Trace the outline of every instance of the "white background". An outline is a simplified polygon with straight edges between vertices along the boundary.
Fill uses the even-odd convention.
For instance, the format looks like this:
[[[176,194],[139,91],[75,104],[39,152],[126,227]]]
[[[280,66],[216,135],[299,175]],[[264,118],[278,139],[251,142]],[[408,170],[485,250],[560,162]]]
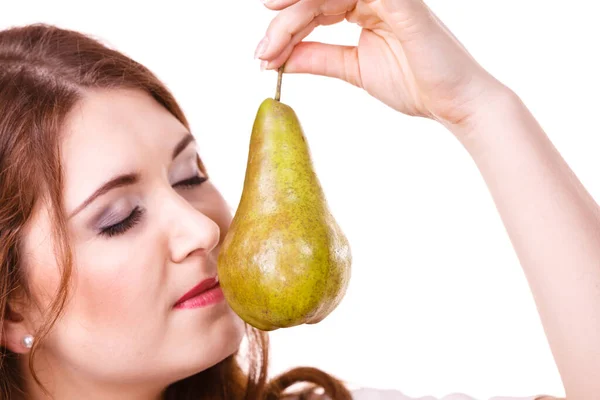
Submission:
[[[306,75],[285,75],[282,99],[296,110],[304,126],[317,171],[334,214],[351,242],[354,259],[352,279],[348,294],[337,310],[322,323],[272,333],[272,373],[299,365],[314,365],[356,385],[398,389],[410,396],[442,395],[459,391],[481,399],[497,395],[565,394],[523,273],[482,179],[467,153],[449,133],[431,121],[400,115],[352,86],[332,79]],[[274,14],[257,0],[223,1],[76,1],[4,2],[0,14],[0,29],[32,22],[47,22],[89,33],[149,66],[174,92],[188,116],[211,176],[232,206],[236,207],[242,188],[250,130],[260,101],[274,93],[276,73],[262,72],[252,54]],[[551,2],[539,0],[430,0],[431,7],[485,67],[517,92],[525,101],[574,170],[596,198],[600,195],[597,116],[600,65],[596,56],[600,28],[589,1]],[[360,31],[346,23],[317,30],[308,38],[353,45]]]

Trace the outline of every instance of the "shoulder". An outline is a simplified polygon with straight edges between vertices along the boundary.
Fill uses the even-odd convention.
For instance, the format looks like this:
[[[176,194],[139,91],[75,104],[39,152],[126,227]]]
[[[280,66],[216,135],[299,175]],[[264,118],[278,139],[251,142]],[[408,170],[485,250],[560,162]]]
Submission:
[[[441,397],[428,396],[414,397],[410,397],[399,391],[395,390],[387,390],[368,388],[361,388],[352,391],[353,400],[481,400],[462,393],[454,393]],[[544,395],[532,395],[534,396],[510,397],[496,396],[486,400],[562,400],[560,399]]]
[[[463,393],[453,393],[440,397],[429,396],[411,397],[397,390],[389,389],[360,388],[351,390],[352,400],[483,400],[485,399],[478,399]],[[543,395],[538,395],[514,397],[514,396],[495,396],[485,400],[565,400],[567,399]],[[328,396],[321,394],[313,393],[310,397],[300,396],[285,397],[289,400],[299,400],[303,399],[310,400],[331,400]]]

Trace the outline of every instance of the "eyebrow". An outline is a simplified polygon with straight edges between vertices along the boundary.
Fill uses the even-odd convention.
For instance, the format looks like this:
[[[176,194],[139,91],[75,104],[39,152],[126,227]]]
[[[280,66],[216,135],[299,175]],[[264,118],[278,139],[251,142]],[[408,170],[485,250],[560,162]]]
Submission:
[[[192,134],[188,133],[187,133],[174,148],[172,156],[172,159],[175,159],[191,142],[195,142],[195,138]]]
[[[140,173],[129,173],[127,174],[122,174],[115,177],[105,183],[99,188],[69,215],[69,219],[78,213],[99,197],[114,189],[122,187],[134,185],[140,181]],[[172,159],[174,159],[184,150],[185,150],[190,143],[195,142],[195,137],[188,132],[178,143],[175,147],[172,154]]]

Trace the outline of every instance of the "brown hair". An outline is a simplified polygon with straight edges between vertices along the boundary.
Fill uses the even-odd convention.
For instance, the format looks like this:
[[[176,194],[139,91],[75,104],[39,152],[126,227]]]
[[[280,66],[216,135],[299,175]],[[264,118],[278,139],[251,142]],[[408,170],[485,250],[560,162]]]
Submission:
[[[128,88],[141,90],[149,94],[188,128],[188,123],[175,98],[151,71],[120,52],[111,49],[89,35],[46,24],[34,24],[0,31],[0,339],[5,319],[15,316],[9,305],[18,292],[28,296],[26,280],[20,267],[23,261],[19,249],[20,236],[31,216],[35,205],[40,201],[47,201],[51,207],[57,258],[62,269],[61,281],[57,294],[48,311],[48,319],[38,332],[29,359],[29,368],[37,383],[41,386],[34,369],[34,361],[37,348],[60,314],[67,298],[72,266],[66,223],[62,205],[62,175],[59,153],[59,132],[67,115],[86,89],[105,89]],[[350,393],[338,380],[323,372],[313,368],[297,368],[267,381],[268,347],[268,335],[247,325],[248,351],[248,369],[244,370],[237,361],[237,352],[211,368],[172,384],[166,391],[166,399],[257,399],[272,400],[285,398],[284,390],[299,382],[309,383],[310,387],[301,393],[313,393],[315,388],[322,388],[327,396],[335,400],[351,399]],[[4,399],[25,396],[17,364],[17,356],[0,345],[0,394]]]

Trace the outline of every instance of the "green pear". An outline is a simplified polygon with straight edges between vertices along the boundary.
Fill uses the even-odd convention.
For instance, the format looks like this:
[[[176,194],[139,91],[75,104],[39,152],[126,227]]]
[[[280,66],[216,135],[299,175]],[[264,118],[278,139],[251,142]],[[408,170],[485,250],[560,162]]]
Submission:
[[[351,272],[351,253],[348,241],[330,211],[320,183],[314,169],[308,145],[298,118],[293,109],[279,100],[283,67],[279,71],[276,95],[263,101],[258,110],[251,134],[245,179],[239,204],[218,256],[218,272],[220,284],[225,297],[233,311],[249,324],[261,330],[268,331],[305,324],[315,324],[327,317],[339,304],[346,292]]]

